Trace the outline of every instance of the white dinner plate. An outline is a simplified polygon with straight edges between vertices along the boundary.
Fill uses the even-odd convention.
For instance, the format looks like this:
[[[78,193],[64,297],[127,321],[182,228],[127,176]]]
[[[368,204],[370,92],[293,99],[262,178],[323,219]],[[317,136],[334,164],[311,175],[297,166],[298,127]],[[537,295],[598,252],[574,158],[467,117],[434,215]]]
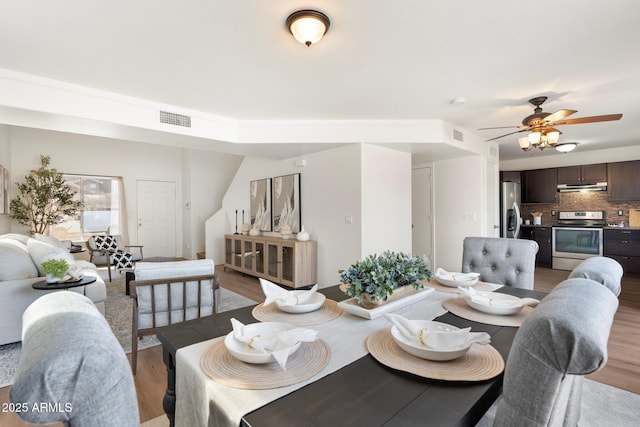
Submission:
[[[254,364],[263,364],[275,362],[275,358],[269,353],[266,353],[248,346],[248,344],[235,339],[232,332],[226,335],[224,342],[227,351],[238,359],[244,362]],[[245,325],[245,333],[253,335],[267,335],[296,328],[296,326],[290,324],[275,322],[260,322],[251,324]],[[300,345],[300,341],[289,348],[289,356],[296,352]]]
[[[408,353],[423,359],[435,361],[445,361],[457,359],[465,354],[470,349],[471,343],[461,347],[446,349],[433,349],[408,339],[403,335],[394,324],[391,328],[391,333],[394,340],[399,347]],[[424,327],[441,331],[455,331],[460,329],[446,323],[424,320],[412,320],[411,322],[422,328]]]
[[[475,285],[478,281],[478,277],[477,273],[452,273],[442,276],[436,276],[436,280],[443,285],[456,288],[460,286],[467,287]]]
[[[324,303],[326,299],[325,295],[318,292],[314,292],[310,298],[304,303],[300,304],[296,304],[290,305],[286,304],[282,304],[278,301],[276,301],[276,304],[279,309],[285,312],[295,314],[307,313],[312,312],[319,309]],[[294,295],[298,295],[308,291],[301,290],[299,291],[291,291]]]
[[[501,293],[481,291],[476,291],[477,295],[484,298],[491,298],[488,304],[481,303],[472,301],[471,296],[464,296],[465,300],[469,306],[479,311],[490,314],[503,315],[510,315],[518,313],[523,308],[522,304],[517,304],[522,300],[515,296]]]

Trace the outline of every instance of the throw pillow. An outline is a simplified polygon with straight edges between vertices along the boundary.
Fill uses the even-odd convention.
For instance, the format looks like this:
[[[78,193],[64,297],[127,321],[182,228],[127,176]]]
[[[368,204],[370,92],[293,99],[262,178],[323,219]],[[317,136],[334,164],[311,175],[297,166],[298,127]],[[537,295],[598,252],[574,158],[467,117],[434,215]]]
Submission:
[[[71,240],[62,241],[52,236],[47,236],[37,233],[34,236],[35,239],[49,244],[56,247],[66,250],[70,250],[71,246]]]
[[[15,240],[11,239],[0,239],[0,281],[34,278],[39,276],[38,270],[27,250],[26,246]]]
[[[39,241],[30,237],[27,243],[27,247],[30,255],[38,270],[40,276],[44,276],[45,274],[41,266],[44,261],[55,258],[58,259],[65,259],[69,264],[71,266],[75,264],[75,260],[71,254],[67,251],[44,242]]]
[[[117,252],[112,255],[113,261],[116,269],[119,270],[130,268],[133,268],[132,260],[132,256],[130,253],[118,250]]]
[[[111,252],[114,252],[118,250],[117,242],[113,236],[109,235],[98,235],[93,237],[96,245],[99,250],[103,250]]]

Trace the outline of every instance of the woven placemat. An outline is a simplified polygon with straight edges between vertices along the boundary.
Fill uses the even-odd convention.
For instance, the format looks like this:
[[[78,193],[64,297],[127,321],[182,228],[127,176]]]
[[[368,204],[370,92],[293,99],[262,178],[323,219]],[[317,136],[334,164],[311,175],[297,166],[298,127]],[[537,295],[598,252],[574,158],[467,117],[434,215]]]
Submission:
[[[490,345],[473,344],[467,353],[460,358],[449,361],[431,361],[416,357],[402,350],[393,339],[389,328],[375,332],[367,338],[367,346],[370,353],[374,358],[384,365],[394,369],[414,374],[426,378],[449,381],[481,381],[490,379],[502,373],[505,367],[504,360],[495,348]]]
[[[226,386],[238,389],[248,389],[259,390],[283,387],[301,382],[313,376],[325,367],[329,361],[330,351],[325,342],[320,339],[312,342],[303,342],[295,353],[288,358],[285,372],[277,362],[266,364],[251,364],[241,361],[230,354],[226,349],[223,336],[216,339],[201,358],[201,368],[205,374],[217,382]]]
[[[449,299],[443,302],[444,308],[456,315],[465,319],[477,322],[494,325],[501,326],[520,327],[527,316],[533,311],[532,307],[526,306],[518,313],[511,315],[498,315],[481,312],[469,306],[463,297]]]
[[[438,291],[452,293],[460,294],[462,292],[456,287],[452,287],[440,284],[436,279],[431,280],[433,281],[428,282],[424,281],[422,285],[432,287]],[[501,285],[495,285],[485,282],[479,281],[472,287],[478,291],[486,291],[490,292],[494,290]]]
[[[341,315],[342,311],[335,300],[326,299],[322,307],[312,312],[294,314],[281,311],[276,304],[271,304],[266,307],[261,303],[252,309],[252,314],[255,319],[265,322],[278,322],[292,324],[298,326],[307,326],[320,324],[335,319]]]

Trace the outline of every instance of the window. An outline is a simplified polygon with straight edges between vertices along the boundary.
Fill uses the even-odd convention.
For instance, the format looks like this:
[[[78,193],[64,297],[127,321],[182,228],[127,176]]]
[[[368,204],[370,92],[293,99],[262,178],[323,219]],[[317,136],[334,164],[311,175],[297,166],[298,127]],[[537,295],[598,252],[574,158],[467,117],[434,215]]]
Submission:
[[[75,217],[65,217],[63,222],[53,227],[51,234],[61,240],[86,241],[91,235],[102,234],[123,235],[126,228],[126,219],[124,205],[122,178],[118,177],[107,177],[74,175],[64,174],[66,181],[76,193],[77,198],[82,201],[84,205],[83,210]]]

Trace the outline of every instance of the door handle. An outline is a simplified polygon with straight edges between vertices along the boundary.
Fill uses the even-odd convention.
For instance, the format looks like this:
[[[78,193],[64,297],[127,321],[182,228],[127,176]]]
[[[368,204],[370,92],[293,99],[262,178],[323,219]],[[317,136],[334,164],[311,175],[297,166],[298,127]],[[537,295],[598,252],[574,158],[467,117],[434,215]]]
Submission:
[[[498,229],[501,227],[499,225],[495,225],[494,223],[493,229]]]

